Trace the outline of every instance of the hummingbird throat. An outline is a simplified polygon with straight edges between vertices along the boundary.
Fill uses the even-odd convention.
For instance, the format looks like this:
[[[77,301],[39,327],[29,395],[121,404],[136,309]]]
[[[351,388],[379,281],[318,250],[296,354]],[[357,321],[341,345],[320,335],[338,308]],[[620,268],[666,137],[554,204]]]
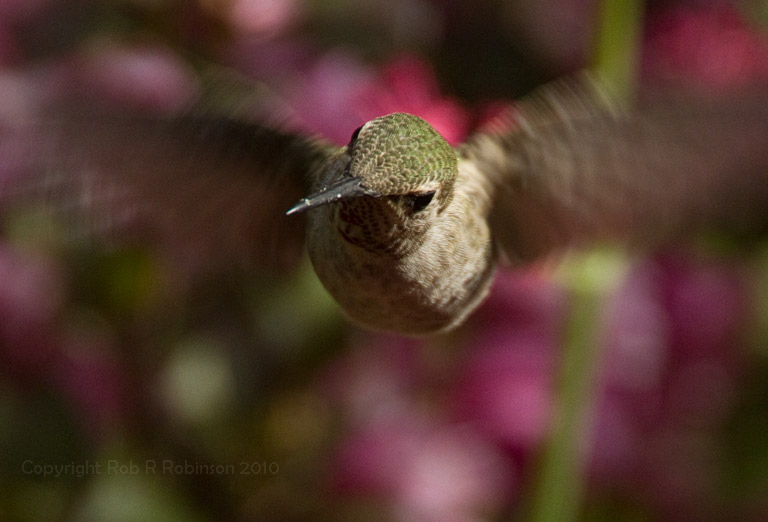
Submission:
[[[423,237],[427,225],[410,220],[406,222],[396,208],[397,203],[386,197],[358,197],[349,199],[344,199],[334,204],[329,216],[336,229],[345,242],[373,253],[385,253],[398,257],[404,255],[420,244],[419,238]]]

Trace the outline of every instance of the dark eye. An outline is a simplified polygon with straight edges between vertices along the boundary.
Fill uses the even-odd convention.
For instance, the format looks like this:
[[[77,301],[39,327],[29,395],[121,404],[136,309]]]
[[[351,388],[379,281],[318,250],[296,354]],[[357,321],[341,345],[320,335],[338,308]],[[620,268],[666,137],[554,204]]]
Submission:
[[[419,212],[425,209],[433,199],[435,192],[433,191],[421,195],[413,196],[412,203],[412,207],[414,212]]]
[[[352,133],[348,146],[349,147],[351,148],[357,139],[362,128],[362,126],[360,126]]]

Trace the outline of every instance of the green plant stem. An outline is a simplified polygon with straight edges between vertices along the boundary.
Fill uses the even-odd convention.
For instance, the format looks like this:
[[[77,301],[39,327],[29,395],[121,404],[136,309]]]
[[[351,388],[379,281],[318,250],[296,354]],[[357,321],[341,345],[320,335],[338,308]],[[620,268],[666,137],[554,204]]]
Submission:
[[[601,80],[611,87],[615,95],[624,100],[631,100],[635,94],[638,74],[644,12],[644,0],[603,0],[600,4],[593,58],[593,70]]]
[[[553,413],[550,438],[542,453],[526,520],[533,522],[569,522],[577,520],[581,510],[584,491],[584,450],[590,429],[598,369],[600,365],[602,343],[600,338],[602,311],[606,295],[614,289],[623,276],[627,263],[614,252],[597,250],[583,257],[567,262],[563,271],[564,283],[571,289],[571,311],[567,326],[555,408]]]

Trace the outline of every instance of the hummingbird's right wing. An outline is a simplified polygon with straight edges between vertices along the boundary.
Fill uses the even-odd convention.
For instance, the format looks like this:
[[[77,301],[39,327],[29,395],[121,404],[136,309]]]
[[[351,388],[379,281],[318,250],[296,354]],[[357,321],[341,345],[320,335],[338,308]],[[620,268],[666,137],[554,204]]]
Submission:
[[[690,97],[659,97],[629,110],[616,103],[588,75],[546,86],[521,102],[513,113],[506,118],[504,131],[476,134],[459,150],[465,160],[471,161],[486,178],[493,198],[490,220],[495,237],[510,260],[527,261],[576,244],[602,239],[621,240],[634,246],[651,247],[695,233],[717,230],[740,235],[766,232],[768,228],[768,94],[758,94],[716,101]]]
[[[309,191],[310,181],[335,149],[323,141],[236,119],[209,115],[188,115],[168,119],[110,114],[104,111],[70,110],[52,116],[0,120],[0,210],[7,212],[16,207],[35,208],[50,212],[66,231],[90,239],[121,245],[136,243],[153,246],[182,268],[242,266],[287,266],[301,254],[304,231],[303,216],[285,217],[286,210]]]

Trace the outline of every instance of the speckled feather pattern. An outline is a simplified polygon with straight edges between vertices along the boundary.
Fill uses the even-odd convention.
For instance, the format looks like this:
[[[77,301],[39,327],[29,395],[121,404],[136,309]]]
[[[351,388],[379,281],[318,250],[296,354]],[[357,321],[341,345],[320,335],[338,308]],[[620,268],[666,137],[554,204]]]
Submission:
[[[490,195],[484,180],[468,163],[459,164],[454,149],[424,121],[411,115],[394,115],[368,123],[361,131],[356,141],[325,174],[318,186],[328,185],[338,176],[353,174],[362,177],[368,186],[386,190],[381,197],[360,197],[315,209],[309,216],[308,250],[316,272],[326,288],[342,306],[350,318],[371,328],[421,335],[448,329],[460,323],[486,295],[495,267],[495,255],[487,222]],[[401,196],[425,191],[436,190],[435,201],[419,212],[412,212]]]
[[[352,159],[350,165],[350,172],[365,179],[365,186],[381,194],[405,194],[413,192],[414,188],[421,185],[431,188],[441,184],[451,184],[455,178],[456,156],[452,148],[442,136],[422,119],[408,113],[395,113],[371,121],[365,124],[351,148]],[[451,193],[446,189],[445,194]]]

